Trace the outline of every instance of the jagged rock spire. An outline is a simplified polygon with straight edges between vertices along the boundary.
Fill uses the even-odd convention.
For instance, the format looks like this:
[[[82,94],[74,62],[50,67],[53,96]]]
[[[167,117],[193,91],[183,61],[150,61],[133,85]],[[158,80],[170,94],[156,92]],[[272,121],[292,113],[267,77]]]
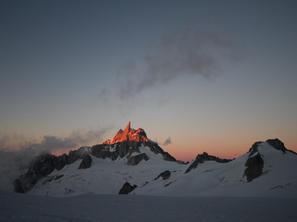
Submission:
[[[128,141],[143,142],[148,142],[149,140],[146,135],[145,131],[143,129],[139,128],[136,130],[132,128],[131,127],[131,121],[129,121],[125,129],[123,130],[119,130],[117,134],[111,139],[109,139],[103,143],[106,144],[112,144],[120,142]]]
[[[129,121],[124,131],[124,133],[129,133],[131,130],[131,121]]]

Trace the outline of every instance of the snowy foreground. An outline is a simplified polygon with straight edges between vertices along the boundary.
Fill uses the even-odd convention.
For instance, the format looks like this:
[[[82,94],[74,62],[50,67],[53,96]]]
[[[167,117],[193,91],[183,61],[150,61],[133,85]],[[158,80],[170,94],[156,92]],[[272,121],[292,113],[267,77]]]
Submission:
[[[0,193],[0,222],[18,221],[23,222],[43,221],[66,222],[64,221],[80,222],[95,221],[99,222],[120,221],[138,222],[177,221],[181,222],[200,221],[198,222],[226,221],[230,222],[235,221],[246,221],[253,222],[260,221],[262,222],[267,221],[271,222],[275,221],[290,222],[296,221],[296,214],[297,198],[291,198],[246,197],[169,197],[147,196],[123,195],[100,195],[88,194],[61,198],[44,196],[36,196],[28,194]]]

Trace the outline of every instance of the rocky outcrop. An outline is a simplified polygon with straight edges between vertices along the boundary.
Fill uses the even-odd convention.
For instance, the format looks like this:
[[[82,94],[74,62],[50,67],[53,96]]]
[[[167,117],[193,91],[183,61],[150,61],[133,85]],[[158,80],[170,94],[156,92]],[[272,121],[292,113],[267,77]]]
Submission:
[[[171,174],[172,173],[168,170],[167,170],[163,172],[157,176],[154,180],[159,180],[157,179],[162,178],[164,180],[166,180],[170,178]]]
[[[176,161],[176,159],[166,152],[156,143],[152,141],[145,142],[126,141],[110,145],[108,144],[101,144],[95,145],[91,147],[82,147],[77,150],[71,151],[67,154],[64,154],[60,156],[56,156],[49,154],[43,155],[35,159],[31,164],[28,170],[25,174],[20,176],[14,183],[15,191],[18,192],[26,192],[32,188],[36,184],[38,180],[47,175],[51,173],[54,169],[61,170],[65,165],[74,163],[76,161],[82,159],[82,161],[80,165],[80,169],[85,169],[91,166],[92,159],[90,155],[99,158],[103,159],[108,158],[112,160],[119,158],[127,157],[128,159],[127,164],[132,165],[136,165],[143,160],[147,161],[150,158],[144,153],[136,155],[132,155],[135,153],[140,153],[140,147],[145,146],[151,151],[156,154],[161,154],[164,160],[169,161]]]
[[[264,161],[261,156],[260,153],[256,153],[254,154],[248,158],[245,164],[246,168],[244,172],[244,176],[245,176],[248,182],[250,182],[254,179],[262,175],[263,171],[264,163]]]
[[[90,155],[85,155],[82,160],[78,168],[79,169],[86,169],[91,167],[92,163],[92,159]]]
[[[131,156],[130,156],[126,159],[128,159],[127,164],[130,165],[136,165],[142,161],[143,160],[147,161],[148,159],[149,161],[149,157],[144,153],[142,153],[137,155]]]
[[[149,140],[146,135],[145,131],[141,128],[136,129],[131,128],[131,122],[129,122],[124,130],[120,129],[112,139],[110,139],[106,140],[103,144],[113,144],[126,141],[143,142],[148,142]]]
[[[60,156],[55,156],[50,154],[42,155],[34,160],[31,164],[28,170],[25,174],[20,176],[14,183],[15,191],[18,192],[26,192],[32,188],[37,182],[37,181],[51,173],[55,169],[60,170],[66,165],[71,164],[78,160],[83,159],[78,169],[85,169],[91,166],[92,159],[90,155],[99,158],[103,159],[108,158],[112,160],[119,158],[127,157],[128,159],[127,164],[131,165],[135,165],[144,160],[146,161],[150,159],[145,153],[141,153],[140,152],[140,147],[145,146],[151,151],[156,154],[161,154],[164,160],[169,161],[176,161],[176,159],[166,152],[156,143],[152,141],[145,142],[126,141],[118,143],[112,145],[106,144],[101,144],[95,145],[91,147],[82,147],[77,150],[71,151],[67,154],[64,154]],[[134,155],[135,153],[139,153],[138,155]]]
[[[267,143],[272,147],[277,150],[282,151],[284,153],[289,152],[297,154],[294,151],[287,149],[282,141],[277,138],[274,139],[269,139],[265,141]],[[250,156],[254,154],[254,153],[258,151],[258,146],[264,143],[263,141],[259,141],[255,143],[254,143],[252,147],[249,150],[249,154]]]
[[[163,150],[158,144],[150,140],[143,129],[139,128],[136,130],[131,127],[130,121],[127,126],[124,130],[120,129],[112,139],[108,139],[102,144],[93,146],[91,149],[91,154],[99,158],[109,158],[113,159],[122,158],[134,152],[140,152],[139,148],[142,146],[148,147],[153,153],[157,154],[161,154],[164,160],[171,161],[176,161],[176,159],[168,153]]]
[[[249,150],[249,157],[246,162],[245,164],[246,168],[244,172],[244,176],[246,177],[248,182],[249,182],[258,177],[262,175],[263,171],[264,164],[264,160],[261,154],[261,150],[260,147],[265,144],[265,142],[271,146],[273,148],[280,151],[285,154],[286,152],[290,152],[294,154],[296,154],[295,152],[288,149],[287,149],[282,141],[276,138],[277,139],[269,139],[264,142],[261,141],[255,142]]]
[[[163,150],[158,144],[152,141],[146,142],[125,141],[123,142],[117,143],[112,145],[104,144],[99,144],[92,147],[91,147],[90,151],[92,155],[98,158],[104,158],[102,159],[109,158],[113,160],[114,160],[118,158],[122,158],[133,153],[133,152],[137,152],[140,153],[140,146],[144,146],[150,149],[153,153],[157,154],[161,154],[164,160],[169,161],[176,161],[176,159],[168,153]]]
[[[108,158],[112,160],[127,157],[127,164],[132,165],[137,165],[143,160],[147,161],[150,158],[144,153],[140,153],[140,147],[145,147],[155,154],[159,154],[167,161],[176,161],[176,159],[167,152],[166,152],[156,143],[148,139],[144,130],[140,128],[136,130],[131,128],[130,121],[124,131],[120,129],[112,140],[108,140],[102,144],[95,145],[91,147],[82,147],[77,150],[70,151],[68,154],[64,154],[60,156],[56,156],[48,154],[37,157],[30,166],[27,172],[19,177],[14,183],[16,192],[26,192],[32,188],[37,182],[37,181],[51,173],[54,169],[61,170],[66,165],[71,164],[78,160],[82,159],[78,169],[85,169],[91,167],[92,161],[91,155],[95,157],[103,159]],[[135,153],[139,153],[136,156]]]
[[[280,140],[276,138],[277,139],[270,139],[266,140],[267,143],[276,149],[282,151],[284,154],[287,150],[286,147],[285,147],[283,142]]]
[[[120,188],[119,194],[128,194],[134,190],[137,186],[138,185],[131,185],[131,184],[127,182],[125,183],[124,184],[121,189]]]
[[[24,193],[31,189],[36,183],[39,179],[49,174],[56,168],[55,165],[57,158],[54,156],[50,154],[43,154],[45,155],[38,156],[30,165],[28,170],[26,174],[22,175],[17,179],[14,182],[14,187],[15,191],[20,193]]]
[[[56,157],[55,161],[55,165],[54,163],[56,169],[59,170],[60,170],[67,164],[68,160],[68,156],[67,154],[63,154],[63,155]]]
[[[96,145],[91,148],[91,154],[96,157],[99,158],[106,159],[104,158],[109,158],[113,160],[114,160],[118,158],[122,158],[129,154],[130,154],[133,152],[139,152],[139,147],[140,147],[142,143],[138,142],[127,141],[119,143],[112,145],[100,144]]]
[[[61,170],[66,164],[71,164],[77,160],[82,158],[88,153],[89,147],[82,147],[74,151],[70,151],[68,155],[66,154],[57,157],[57,156],[50,154],[43,154],[35,158],[30,164],[28,169],[26,173],[22,175],[14,181],[14,190],[20,193],[24,193],[28,191],[42,178],[50,174],[54,170]]]
[[[85,155],[90,153],[90,147],[80,147],[79,149],[75,150],[69,152],[67,156],[67,164],[71,164],[85,156]]]
[[[249,154],[249,156],[251,156],[255,153],[258,152],[258,146],[262,143],[264,142],[260,141],[257,141],[259,142],[255,142],[251,147],[248,152]]]
[[[186,170],[185,173],[187,173],[191,171],[193,169],[194,169],[200,164],[204,163],[206,161],[215,161],[221,163],[225,163],[230,161],[233,159],[222,159],[218,157],[207,154],[209,153],[203,152],[202,154],[198,154],[196,158]]]
[[[126,153],[130,153],[134,150],[139,152],[139,147],[142,145],[149,147],[151,151],[157,154],[162,154],[164,160],[171,161],[176,161],[176,159],[168,153],[163,150],[158,144],[150,140],[147,136],[145,132],[142,128],[135,129],[131,128],[131,124],[130,121],[124,130],[120,129],[112,139],[109,139],[104,142],[101,147],[93,148],[93,155],[102,157],[106,158],[107,157],[117,158],[118,156],[122,158],[128,154]],[[114,150],[113,154],[108,153],[104,153],[104,148],[106,151],[106,147],[111,147],[109,146],[113,146]]]

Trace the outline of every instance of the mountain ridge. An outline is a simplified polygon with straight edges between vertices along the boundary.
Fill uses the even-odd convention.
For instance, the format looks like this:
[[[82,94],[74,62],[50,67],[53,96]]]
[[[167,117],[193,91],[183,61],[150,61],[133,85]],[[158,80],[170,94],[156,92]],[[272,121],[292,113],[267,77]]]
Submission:
[[[297,167],[297,156],[295,152],[286,148],[282,141],[278,139],[271,139],[254,143],[247,153],[233,159],[222,159],[205,152],[199,155],[189,164],[177,160],[157,144],[147,137],[144,130],[132,129],[130,121],[125,129],[118,132],[109,142],[81,148],[59,156],[48,154],[41,155],[32,162],[26,173],[15,180],[14,187],[16,192],[58,196],[81,194],[91,192],[102,194],[126,194],[131,193],[135,194],[148,195],[222,195],[288,195],[289,190],[297,191],[297,180],[290,169]]]
[[[83,146],[76,150],[71,151],[67,154],[58,155],[58,156],[48,153],[37,156],[31,163],[26,173],[22,175],[14,181],[14,190],[20,193],[24,193],[32,189],[35,184],[42,178],[48,175],[55,170],[61,170],[66,166],[72,164],[78,160],[82,160],[78,168],[79,169],[85,169],[91,167],[92,163],[92,157],[104,159],[109,159],[114,160],[126,157],[128,165],[137,165],[142,161],[146,161],[150,158],[144,153],[140,152],[139,147],[143,146],[148,147],[151,152],[155,154],[160,154],[164,161],[173,161],[183,165],[183,161],[177,161],[173,156],[166,152],[155,142],[148,139],[144,130],[140,128],[136,130],[131,128],[131,123],[129,122],[125,130],[120,129],[116,135],[115,135],[111,141],[110,139],[100,144],[89,146]]]

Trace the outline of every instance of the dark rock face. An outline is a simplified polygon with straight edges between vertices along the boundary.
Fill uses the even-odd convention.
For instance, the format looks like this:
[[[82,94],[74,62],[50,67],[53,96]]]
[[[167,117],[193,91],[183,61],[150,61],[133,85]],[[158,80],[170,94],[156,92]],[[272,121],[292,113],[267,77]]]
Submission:
[[[50,154],[46,154],[38,157],[33,163],[29,169],[29,173],[35,174],[39,176],[45,176],[51,173],[55,168],[56,157]]]
[[[71,164],[75,162],[75,161],[79,159],[79,157],[78,153],[74,151],[70,151],[67,157],[67,164]]]
[[[247,168],[245,169],[244,176],[246,176],[248,182],[250,182],[254,179],[262,175],[263,171],[264,161],[261,156],[260,153],[258,153],[253,156],[248,158],[248,159],[245,164],[245,165]]]
[[[255,142],[249,150],[248,152],[250,157],[251,156],[255,153],[258,152],[258,146],[262,143],[264,142],[260,141],[257,141],[259,142]]]
[[[90,155],[85,155],[82,160],[78,168],[79,169],[86,169],[91,167],[92,163],[92,159]]]
[[[91,149],[91,154],[96,157],[99,158],[104,159],[109,158],[113,160],[117,159],[119,155],[119,152],[117,151],[113,152],[109,151],[109,149],[105,146],[107,145],[100,145],[102,144],[94,146]]]
[[[283,153],[287,153],[285,152],[288,151],[294,153],[294,152],[286,148],[283,142],[280,140],[276,138],[277,139],[270,139],[266,140],[266,144],[267,143],[271,146],[277,150],[279,150],[283,152]],[[249,156],[251,156],[255,153],[258,152],[258,146],[264,142],[261,141],[257,141],[259,142],[254,143],[250,149],[249,150]]]
[[[135,151],[139,152],[139,147],[141,143],[129,141],[123,141],[125,142],[117,143],[112,145],[104,144],[100,144],[96,145],[91,148],[91,154],[96,157],[106,159],[104,158],[109,158],[113,160],[117,159],[118,158],[122,158],[128,154],[133,152]],[[111,149],[112,147],[113,151],[111,151]]]
[[[121,189],[120,188],[119,194],[128,194],[134,190],[137,186],[138,185],[131,185],[131,184],[127,182],[125,183],[124,184]]]
[[[65,154],[64,154],[61,156],[56,157],[55,162],[55,167],[57,170],[61,170],[67,163],[68,161],[68,156]]]
[[[36,184],[39,179],[49,174],[55,169],[56,157],[50,154],[43,154],[45,155],[38,156],[30,165],[28,170],[26,174],[22,175],[17,179],[14,182],[14,188],[16,192],[24,193],[25,192],[29,190]]]
[[[275,149],[278,150],[282,151],[284,154],[288,152],[293,154],[297,155],[297,153],[289,149],[287,149],[282,141],[276,138],[277,139],[270,139],[266,140],[266,144],[267,143]],[[249,156],[251,156],[255,153],[258,152],[258,146],[262,143],[264,142],[260,141],[258,142],[257,142],[250,148],[249,153],[250,153]]]
[[[83,158],[85,156],[88,149],[87,147],[82,147],[79,149],[74,151],[70,151],[68,155],[66,154],[57,157],[53,155],[49,154],[43,154],[39,156],[38,156],[31,162],[29,167],[26,173],[22,175],[14,181],[14,188],[15,192],[17,192],[24,193],[28,191],[42,178],[50,174],[54,169],[61,170],[66,164],[70,164],[74,162],[79,159]]]
[[[78,160],[79,159],[80,159],[90,152],[90,150],[89,152],[90,147],[80,147],[79,149],[72,151],[69,152],[67,158],[67,164],[71,164]]]
[[[137,165],[140,161],[149,159],[147,155],[143,153],[136,156],[130,157],[132,153],[136,152],[140,153],[140,146],[147,146],[153,153],[162,155],[164,160],[171,161],[176,161],[176,159],[162,149],[157,143],[150,141],[145,142],[129,141],[122,141],[124,142],[116,143],[111,145],[107,144],[101,144],[90,147],[82,147],[77,150],[71,151],[67,154],[62,155],[57,157],[53,155],[49,154],[42,155],[38,157],[31,163],[29,168],[27,172],[23,175],[16,179],[14,183],[14,187],[16,192],[26,192],[30,190],[41,178],[46,176],[51,173],[54,169],[61,170],[66,164],[71,164],[80,159],[83,159],[80,165],[80,169],[85,169],[91,166],[92,160],[91,155],[95,156],[95,157],[104,159],[107,158],[114,160],[118,158],[128,157],[128,161],[127,164],[133,165]]]
[[[144,153],[143,153],[133,156],[128,157],[128,159],[127,164],[130,165],[136,165],[143,160],[147,161],[148,159],[149,161],[149,157]]]
[[[229,162],[233,159],[222,159],[215,156],[209,155],[209,154],[205,152],[201,154],[198,154],[196,158],[187,169],[185,172],[186,173],[190,172],[191,170],[196,168],[199,164],[204,163],[206,161],[215,161],[220,163],[224,163]]]
[[[278,150],[280,150],[284,153],[285,153],[287,149],[286,148],[284,145],[284,143],[280,140],[276,138],[277,139],[270,139],[266,140],[267,143],[273,147]]]
[[[147,142],[123,141],[125,142],[116,143],[111,145],[105,144],[101,144],[91,147],[91,154],[96,157],[106,159],[104,158],[109,158],[113,160],[117,159],[118,158],[122,158],[134,152],[140,152],[139,148],[143,145],[143,146],[147,146],[153,153],[162,155],[164,160],[169,161],[176,161],[176,159],[168,153],[163,150],[158,144],[151,141]],[[113,151],[109,151],[111,147],[113,147]]]
[[[163,172],[157,176],[154,180],[156,180],[160,178],[162,178],[164,180],[170,179],[168,178],[171,176],[171,172],[168,170],[167,170]]]

